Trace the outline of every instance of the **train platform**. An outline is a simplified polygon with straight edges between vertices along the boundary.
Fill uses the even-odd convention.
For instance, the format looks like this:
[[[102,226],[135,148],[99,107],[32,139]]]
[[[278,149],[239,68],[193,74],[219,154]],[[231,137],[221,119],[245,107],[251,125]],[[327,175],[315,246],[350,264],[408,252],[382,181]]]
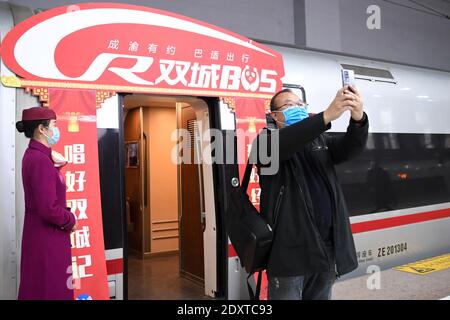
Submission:
[[[420,261],[415,265],[410,264],[381,271],[379,274],[379,281],[374,278],[374,274],[368,274],[363,276],[337,281],[333,287],[332,300],[450,300],[450,269],[448,261],[450,258],[450,253],[444,256],[433,257],[424,262],[431,264],[431,267]],[[435,270],[432,265],[439,265]]]

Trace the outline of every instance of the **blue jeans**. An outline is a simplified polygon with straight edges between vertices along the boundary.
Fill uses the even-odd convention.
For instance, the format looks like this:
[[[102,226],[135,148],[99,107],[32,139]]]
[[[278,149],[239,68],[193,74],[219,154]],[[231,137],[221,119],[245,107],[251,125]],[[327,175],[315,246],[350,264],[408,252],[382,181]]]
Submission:
[[[327,247],[327,252],[333,262],[329,271],[320,273],[300,276],[280,277],[268,277],[268,300],[331,300],[331,295],[332,287],[336,279],[334,252],[333,248]]]

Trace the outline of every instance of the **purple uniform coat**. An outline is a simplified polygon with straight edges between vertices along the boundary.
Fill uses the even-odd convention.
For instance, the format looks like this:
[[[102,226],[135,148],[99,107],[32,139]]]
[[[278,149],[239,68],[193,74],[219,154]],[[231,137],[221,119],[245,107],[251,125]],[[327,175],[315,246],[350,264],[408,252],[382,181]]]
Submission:
[[[31,138],[28,148],[25,152],[22,164],[22,176],[25,198],[25,214],[22,243],[21,266],[20,278],[19,299],[68,299],[73,300],[73,290],[68,288],[68,282],[70,285],[71,269],[71,255],[70,232],[75,223],[75,216],[66,209],[66,188],[64,180],[58,169],[54,167],[51,157],[51,149]]]

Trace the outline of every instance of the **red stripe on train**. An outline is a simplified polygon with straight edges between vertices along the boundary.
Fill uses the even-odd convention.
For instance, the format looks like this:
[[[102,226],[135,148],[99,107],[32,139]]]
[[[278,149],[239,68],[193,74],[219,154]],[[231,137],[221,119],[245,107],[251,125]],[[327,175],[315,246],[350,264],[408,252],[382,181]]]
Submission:
[[[445,209],[437,210],[426,212],[413,214],[370,221],[360,222],[351,224],[352,232],[353,234],[366,232],[384,229],[406,225],[411,224],[422,222],[450,217],[450,208]],[[229,244],[228,253],[229,258],[238,256],[231,244]]]
[[[382,219],[364,222],[354,223],[351,225],[353,234],[388,228],[411,224],[450,217],[450,209],[450,208],[432,211],[401,216]]]
[[[107,260],[106,263],[107,271],[107,275],[119,274],[123,273],[123,259],[121,258],[119,259]]]

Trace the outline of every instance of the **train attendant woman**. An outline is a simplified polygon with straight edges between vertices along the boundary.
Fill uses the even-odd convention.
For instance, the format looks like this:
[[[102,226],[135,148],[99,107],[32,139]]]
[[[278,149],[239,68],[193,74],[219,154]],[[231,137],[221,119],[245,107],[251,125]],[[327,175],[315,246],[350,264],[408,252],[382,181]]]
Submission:
[[[22,177],[25,199],[25,214],[22,243],[19,300],[32,299],[60,300],[73,299],[73,293],[71,277],[71,255],[70,232],[74,230],[76,225],[76,218],[66,207],[66,188],[64,180],[59,171],[62,162],[52,159],[52,153],[51,146],[58,142],[60,132],[56,126],[56,115],[54,111],[48,108],[40,107],[33,107],[22,111],[22,120],[16,123],[16,127],[19,132],[24,132],[25,136],[30,139],[29,145],[23,157],[22,164]]]

